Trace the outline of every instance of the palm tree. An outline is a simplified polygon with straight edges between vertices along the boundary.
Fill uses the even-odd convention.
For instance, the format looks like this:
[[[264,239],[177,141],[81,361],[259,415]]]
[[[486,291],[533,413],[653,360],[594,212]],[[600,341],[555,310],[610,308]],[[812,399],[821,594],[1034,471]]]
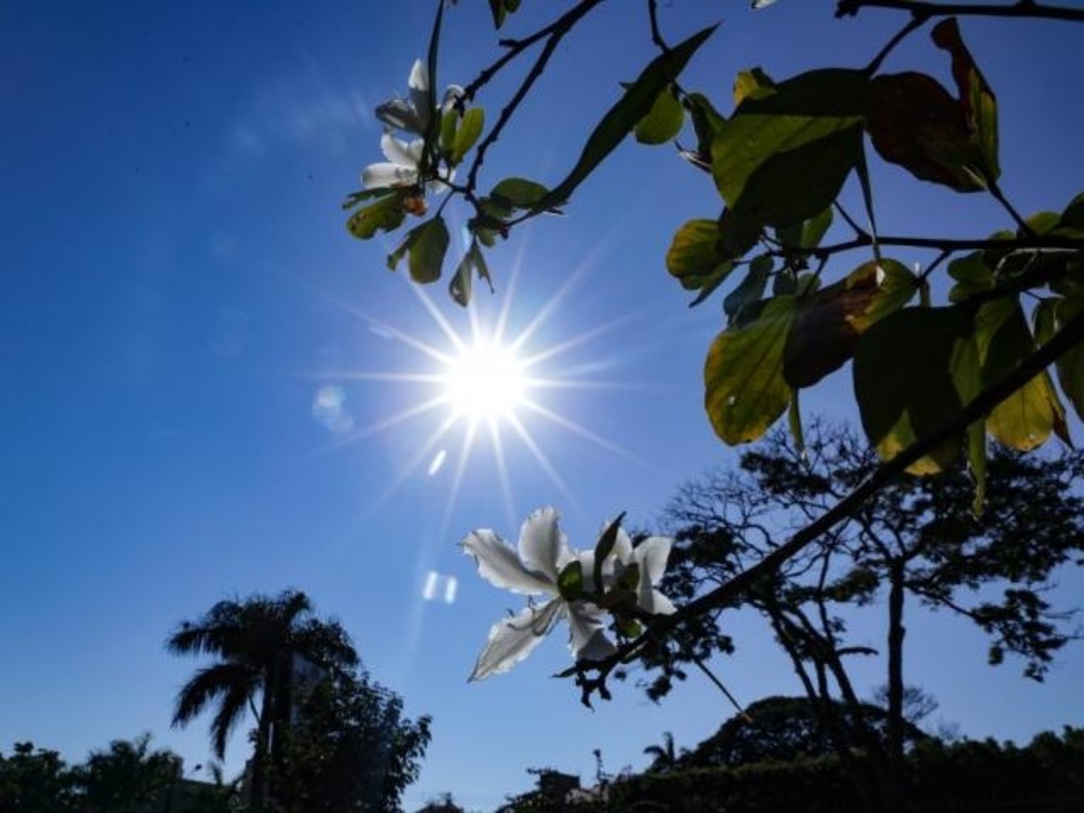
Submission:
[[[269,752],[275,720],[284,718],[284,696],[289,691],[287,671],[295,654],[334,674],[356,666],[360,661],[345,630],[335,621],[315,618],[310,600],[303,592],[288,589],[274,597],[257,594],[242,600],[225,600],[217,603],[197,621],[184,621],[167,640],[166,647],[177,655],[211,655],[216,661],[200,670],[178,691],[172,725],[184,727],[208,707],[217,707],[210,729],[213,751],[222,760],[230,733],[243,719],[247,710],[251,710],[257,721],[252,778],[252,797],[258,804],[266,800],[266,756]],[[260,696],[260,709],[256,707],[256,696]]]
[[[672,732],[666,731],[663,735],[664,745],[653,744],[644,749],[644,753],[652,757],[653,761],[648,770],[654,772],[663,772],[673,769],[677,764],[679,758],[684,755],[686,749],[681,749],[681,755],[676,751]]]

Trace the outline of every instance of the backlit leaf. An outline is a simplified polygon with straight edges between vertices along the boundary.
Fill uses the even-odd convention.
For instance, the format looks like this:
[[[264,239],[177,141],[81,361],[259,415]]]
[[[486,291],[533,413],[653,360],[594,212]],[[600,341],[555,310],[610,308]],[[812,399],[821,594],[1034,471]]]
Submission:
[[[678,135],[684,123],[684,109],[669,87],[658,95],[648,114],[637,123],[634,130],[636,140],[641,144],[654,145],[666,143]]]
[[[510,208],[529,209],[545,196],[547,192],[546,187],[534,181],[516,177],[502,179],[494,188],[491,193],[492,197],[506,204]]]
[[[699,219],[685,222],[675,234],[666,255],[666,265],[669,273],[679,280],[684,289],[713,291],[732,271],[734,264],[721,256],[718,251],[719,231],[717,221]]]
[[[353,236],[362,239],[368,239],[372,237],[380,230],[390,231],[401,225],[405,217],[405,210],[399,195],[384,196],[376,202],[359,210],[352,215],[347,222],[347,228]]]
[[[783,352],[786,337],[794,317],[796,301],[793,297],[781,296],[768,301],[756,318],[740,326],[732,326],[718,335],[711,345],[705,365],[705,407],[714,430],[720,438],[730,445],[757,440],[782,414],[790,403],[791,391],[783,376]]]
[[[1059,382],[1063,391],[1073,404],[1078,417],[1084,418],[1084,343],[1078,343],[1058,359],[1056,366]],[[1084,298],[1078,295],[1065,297],[1058,304],[1056,310],[1056,320],[1060,329],[1084,314]]]
[[[393,271],[404,256],[408,256],[408,269],[412,281],[423,284],[431,283],[439,279],[449,240],[448,230],[442,217],[437,216],[408,232],[400,246],[388,257],[387,265]]]
[[[982,304],[975,317],[975,335],[984,384],[988,386],[997,382],[1011,372],[1035,350],[1035,343],[1022,308],[1017,298],[1003,298]],[[1043,371],[993,409],[986,421],[986,430],[1002,444],[1025,451],[1041,445],[1046,441],[1063,411],[1048,376]]]
[[[891,314],[870,327],[857,344],[853,364],[855,393],[867,437],[884,459],[891,459],[918,439],[940,428],[957,414],[981,389],[981,377],[971,315],[962,308],[908,308]],[[948,467],[959,455],[962,437],[943,445],[911,466],[908,471],[918,474],[934,473]]]
[[[484,109],[479,107],[473,107],[466,110],[455,134],[453,147],[450,152],[449,161],[452,165],[459,164],[477,140],[484,127]]]
[[[840,367],[853,356],[858,337],[875,322],[902,307],[913,297],[916,289],[913,275],[899,262],[885,258],[880,265],[872,261],[863,264],[842,280],[811,295],[799,298],[793,324],[787,337],[784,358],[784,375],[791,388],[809,387]]]

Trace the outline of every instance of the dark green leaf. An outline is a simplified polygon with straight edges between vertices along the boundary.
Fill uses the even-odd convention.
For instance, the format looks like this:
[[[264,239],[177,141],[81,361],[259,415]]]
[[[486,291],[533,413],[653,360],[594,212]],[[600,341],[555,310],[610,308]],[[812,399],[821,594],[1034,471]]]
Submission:
[[[454,301],[465,307],[469,304],[472,294],[473,278],[476,273],[478,278],[487,282],[492,293],[493,287],[487,264],[476,239],[471,241],[471,245],[460,262],[449,286],[449,292]]]
[[[403,257],[409,254],[408,265],[411,280],[417,283],[428,284],[439,279],[444,258],[449,242],[449,233],[442,217],[437,216],[408,232],[400,246],[388,257],[387,266],[394,271]]]
[[[1072,403],[1079,418],[1084,418],[1084,343],[1078,343],[1058,359],[1056,367],[1061,388]],[[1078,295],[1067,297],[1060,301],[1056,309],[1056,319],[1059,329],[1078,318],[1084,313],[1084,297]]]
[[[962,302],[975,294],[991,289],[994,284],[994,272],[987,264],[984,254],[980,252],[974,252],[951,261],[948,266],[949,276],[957,282],[949,292],[949,300],[953,302]]]
[[[347,228],[353,236],[362,239],[368,239],[374,236],[378,230],[390,231],[401,225],[405,217],[405,211],[399,195],[384,196],[376,202],[359,210],[352,215],[347,222]]]
[[[656,145],[668,142],[678,135],[684,123],[684,110],[680,102],[669,88],[659,94],[647,115],[636,124],[634,131],[636,140],[641,144]]]
[[[622,512],[614,521],[610,523],[600,536],[594,551],[594,569],[593,578],[596,594],[601,595],[603,591],[603,568],[605,560],[610,556],[616,543],[617,536],[626,512]]]
[[[690,93],[685,98],[685,105],[689,112],[697,138],[697,146],[695,151],[683,151],[681,155],[700,168],[710,172],[712,163],[711,146],[719,130],[725,121],[724,117],[718,113],[709,100],[700,93]]]
[[[529,209],[545,196],[547,192],[547,188],[536,182],[527,179],[512,177],[501,180],[494,188],[491,193],[492,198],[499,201],[508,207],[510,213],[512,208]]]
[[[748,273],[743,281],[724,299],[723,308],[730,324],[743,323],[742,313],[749,310],[751,306],[758,302],[763,296],[769,276],[773,269],[773,260],[764,254],[756,258],[750,263]]]
[[[576,189],[650,110],[660,92],[676,80],[690,58],[714,30],[714,25],[701,31],[653,60],[621,98],[605,115],[588,139],[580,158],[569,174],[562,182],[535,205],[535,210],[543,210],[564,204]]]
[[[942,427],[981,389],[981,378],[973,334],[974,328],[971,315],[963,308],[908,308],[889,315],[872,326],[858,342],[854,358],[854,389],[866,435],[884,459],[890,459],[920,438]],[[957,458],[963,438],[946,444],[910,467],[910,473],[925,474],[942,470]]]
[[[574,560],[564,567],[558,575],[558,590],[561,598],[567,601],[573,601],[580,600],[584,594],[584,579],[582,565],[579,560]]]

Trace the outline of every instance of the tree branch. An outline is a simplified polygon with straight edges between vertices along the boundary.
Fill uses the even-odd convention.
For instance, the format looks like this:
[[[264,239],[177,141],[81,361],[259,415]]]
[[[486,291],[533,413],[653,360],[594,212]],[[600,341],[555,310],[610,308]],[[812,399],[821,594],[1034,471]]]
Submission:
[[[606,678],[619,664],[633,661],[648,643],[693,618],[732,603],[759,580],[774,572],[815,540],[851,515],[861,505],[931,451],[963,433],[971,423],[982,418],[1073,347],[1084,340],[1084,314],[1079,314],[1000,381],[990,385],[939,429],[918,440],[891,460],[884,463],[852,492],[816,521],[812,522],[752,567],[736,575],[726,583],[680,608],[675,613],[654,619],[643,634],[618,648],[614,654],[600,661],[581,661],[558,675],[562,677],[574,677],[582,692],[582,701],[589,706],[591,694],[598,692],[603,698],[607,698]]]
[[[882,8],[909,12],[916,17],[949,16],[976,16],[1049,19],[1067,21],[1084,22],[1084,10],[1037,3],[1030,0],[1020,0],[1015,3],[996,3],[974,4],[927,2],[920,0],[839,0],[835,17],[855,16],[862,10],[868,8]]]

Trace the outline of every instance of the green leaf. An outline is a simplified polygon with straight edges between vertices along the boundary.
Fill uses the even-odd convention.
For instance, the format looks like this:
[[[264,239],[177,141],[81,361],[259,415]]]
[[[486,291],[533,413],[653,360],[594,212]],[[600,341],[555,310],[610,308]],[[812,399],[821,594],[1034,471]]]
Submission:
[[[857,344],[854,359],[854,391],[867,437],[884,459],[890,459],[922,437],[940,428],[977,394],[982,385],[971,315],[963,308],[932,308],[918,307],[896,311],[870,327]],[[909,467],[910,473],[927,474],[943,470],[954,462],[961,448],[961,438],[949,442]]]
[[[443,113],[441,120],[440,137],[441,150],[446,156],[450,156],[454,148],[456,132],[459,124],[459,114],[457,110],[452,109]]]
[[[824,69],[804,73],[776,85],[774,90],[759,98],[746,98],[720,129],[712,146],[714,180],[727,205],[735,208],[742,198],[750,178],[765,164],[781,157],[790,168],[799,162],[786,161],[787,154],[844,133],[855,133],[827,150],[833,157],[843,143],[860,145],[859,135],[864,114],[867,79],[861,70]],[[831,199],[814,207],[807,216],[818,214]],[[803,157],[816,157],[818,150],[803,151]]]
[[[600,596],[603,592],[603,569],[605,560],[610,556],[616,543],[617,536],[626,512],[622,512],[615,520],[610,523],[600,536],[594,551],[594,569],[593,578],[596,594]]]
[[[584,579],[582,565],[579,560],[574,560],[564,567],[558,575],[557,584],[560,597],[567,601],[575,601],[581,599],[584,594]]]
[[[370,199],[384,197],[398,191],[393,187],[381,187],[356,191],[347,196],[342,205],[343,210],[348,210],[353,208],[361,202]]]
[[[468,305],[472,296],[473,278],[476,273],[480,280],[486,281],[492,294],[494,289],[488,268],[477,239],[471,241],[470,247],[461,260],[449,285],[449,293],[455,302],[464,307]]]
[[[1045,370],[999,404],[987,417],[986,430],[1004,445],[1024,451],[1030,450],[1044,444],[1057,423],[1064,424],[1064,411]],[[988,386],[997,382],[1017,368],[1035,349],[1035,342],[1018,299],[1008,297],[986,303],[979,308],[975,318],[975,334],[984,383]]]
[[[757,440],[786,409],[790,401],[791,391],[783,376],[783,356],[785,341],[795,314],[796,300],[788,295],[768,300],[755,319],[739,326],[732,326],[718,335],[711,345],[705,365],[705,407],[714,430],[720,438],[730,445]]]
[[[699,168],[710,172],[712,163],[711,146],[725,119],[704,95],[699,93],[691,93],[686,96],[684,102],[690,116],[697,138],[697,146],[695,151],[682,151],[681,155]]]
[[[495,28],[500,30],[505,20],[507,15],[515,12],[519,8],[520,0],[489,0],[491,14]]]
[[[548,193],[546,187],[534,181],[516,177],[512,177],[501,180],[494,188],[491,193],[492,198],[507,206],[510,214],[511,209],[530,209]]]
[[[639,585],[640,577],[640,565],[636,562],[630,562],[622,571],[615,586],[616,591],[630,593],[634,594]]]
[[[740,71],[735,81],[733,91],[733,102],[736,108],[746,99],[759,99],[769,95],[777,84],[758,66],[748,70]]]
[[[387,265],[391,270],[395,270],[402,258],[409,253],[408,268],[412,281],[423,284],[431,283],[439,279],[449,240],[448,230],[442,217],[438,216],[409,231],[400,245],[388,258]]]
[[[805,459],[806,446],[799,402],[800,390],[795,390],[792,395],[788,411],[788,421],[795,448],[799,453]]]
[[[833,222],[833,206],[827,206],[819,213],[804,221],[776,229],[776,237],[785,249],[812,249],[818,246]]]
[[[717,221],[702,219],[687,221],[675,234],[666,255],[666,264],[668,272],[677,279],[686,290],[701,290],[701,294],[693,304],[699,303],[725,280],[735,265],[721,256],[718,251],[719,231]]]
[[[1074,198],[1061,214],[1061,225],[1077,230],[1084,231],[1084,191],[1075,196]]]
[[[576,189],[650,110],[658,95],[676,79],[694,53],[714,31],[716,26],[712,26],[699,32],[653,60],[621,98],[604,116],[588,139],[579,159],[567,177],[555,188],[535,204],[534,210],[543,210],[564,204]]]
[[[1084,343],[1079,343],[1060,356],[1055,365],[1062,390],[1071,401],[1079,418],[1084,418]],[[1056,320],[1060,329],[1080,316],[1084,309],[1084,296],[1068,296],[1060,301],[1056,307]]]
[[[480,107],[472,107],[465,112],[455,135],[453,148],[450,153],[449,162],[453,166],[459,164],[477,140],[484,127],[484,110]]]
[[[995,283],[993,269],[987,264],[984,252],[975,252],[952,260],[948,266],[948,275],[957,282],[949,292],[949,301],[954,302],[962,302],[974,295],[993,288]]]
[[[762,298],[774,264],[772,258],[764,254],[754,259],[749,266],[749,272],[743,281],[724,299],[723,308],[730,324],[741,323],[743,311],[747,311]]]
[[[784,357],[784,377],[792,388],[801,388],[811,386],[846,363],[853,356],[859,335],[880,319],[904,306],[913,296],[916,289],[913,275],[899,262],[885,258],[880,265],[872,261],[862,264],[844,279],[813,294],[800,298],[791,329],[787,336]]]
[[[381,197],[378,201],[355,212],[347,221],[347,228],[353,236],[362,239],[370,239],[380,230],[390,231],[400,226],[405,218],[405,211],[399,195]]]
[[[668,142],[678,135],[684,123],[684,108],[669,87],[658,95],[648,114],[637,123],[634,129],[635,138],[641,144],[656,145]]]

